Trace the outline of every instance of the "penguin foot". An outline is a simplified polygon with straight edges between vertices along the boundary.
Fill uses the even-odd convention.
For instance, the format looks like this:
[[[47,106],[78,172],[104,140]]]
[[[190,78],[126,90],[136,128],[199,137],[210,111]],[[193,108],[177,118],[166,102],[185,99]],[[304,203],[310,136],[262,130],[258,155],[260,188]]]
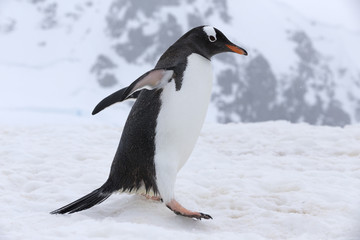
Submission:
[[[189,210],[185,208],[179,203],[175,200],[174,199],[170,201],[171,202],[165,205],[177,215],[201,220],[202,219],[212,219],[212,217],[210,215],[199,212],[194,212]]]
[[[161,201],[163,201],[161,197],[159,196],[151,196],[147,194],[141,194],[141,195],[150,200],[157,201],[163,202]]]

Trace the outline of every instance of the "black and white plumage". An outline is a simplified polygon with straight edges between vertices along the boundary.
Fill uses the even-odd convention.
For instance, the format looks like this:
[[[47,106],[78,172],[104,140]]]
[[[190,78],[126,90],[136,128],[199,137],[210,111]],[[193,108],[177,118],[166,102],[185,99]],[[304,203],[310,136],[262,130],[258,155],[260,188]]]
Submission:
[[[212,85],[212,68],[210,60],[216,54],[226,52],[234,52],[247,56],[247,52],[229,41],[222,32],[210,26],[201,26],[193,29],[185,34],[171,46],[167,50],[160,58],[154,69],[144,74],[127,87],[112,94],[100,102],[94,109],[93,115],[115,103],[131,98],[136,98],[125,125],[118,148],[113,161],[108,179],[101,187],[80,199],[50,213],[57,214],[71,213],[87,209],[105,200],[114,192],[133,192],[142,193],[162,199],[166,206],[177,214],[198,219],[205,218],[211,218],[209,215],[188,210],[183,207],[175,200],[174,187],[177,173],[188,159],[194,147],[201,130],[210,100]]]

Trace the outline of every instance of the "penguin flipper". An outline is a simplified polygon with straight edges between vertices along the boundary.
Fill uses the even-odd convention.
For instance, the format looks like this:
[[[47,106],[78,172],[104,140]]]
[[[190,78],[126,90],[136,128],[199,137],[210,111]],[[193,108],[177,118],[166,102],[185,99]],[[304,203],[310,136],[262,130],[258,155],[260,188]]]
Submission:
[[[106,108],[115,103],[120,102],[127,99],[136,99],[138,96],[140,92],[135,92],[129,96],[125,99],[123,99],[124,92],[126,91],[127,87],[117,91],[105,98],[97,104],[93,111],[92,110],[92,115],[94,115]]]
[[[127,87],[119,90],[102,100],[93,110],[92,115],[96,114],[105,108],[117,102],[121,102],[127,99],[133,98],[137,98],[141,90],[146,89],[151,90],[160,88],[167,84],[173,78],[174,72],[172,69],[154,69],[147,72],[134,81],[134,82]]]
[[[127,88],[124,93],[123,98],[126,99],[130,96],[135,92],[145,89],[151,90],[160,88],[167,84],[169,82],[170,82],[174,75],[174,71],[172,69],[168,68],[169,69],[154,69],[147,72],[140,77],[136,80],[128,87]]]

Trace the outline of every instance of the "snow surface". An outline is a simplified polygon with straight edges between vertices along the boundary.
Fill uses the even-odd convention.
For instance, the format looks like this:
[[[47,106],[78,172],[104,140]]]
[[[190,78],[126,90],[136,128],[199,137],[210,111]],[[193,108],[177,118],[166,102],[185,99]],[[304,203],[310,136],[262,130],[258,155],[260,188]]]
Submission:
[[[0,208],[2,215],[0,219],[0,239],[192,239],[360,239],[360,124],[341,128],[312,126],[304,124],[291,124],[285,121],[250,124],[205,124],[196,147],[188,162],[178,175],[176,186],[177,199],[188,208],[210,214],[215,219],[199,221],[176,216],[162,204],[137,195],[115,194],[102,204],[85,211],[71,215],[50,215],[49,212],[86,194],[98,187],[106,180],[111,162],[119,140],[122,125],[80,118],[76,120],[21,123],[0,122]]]

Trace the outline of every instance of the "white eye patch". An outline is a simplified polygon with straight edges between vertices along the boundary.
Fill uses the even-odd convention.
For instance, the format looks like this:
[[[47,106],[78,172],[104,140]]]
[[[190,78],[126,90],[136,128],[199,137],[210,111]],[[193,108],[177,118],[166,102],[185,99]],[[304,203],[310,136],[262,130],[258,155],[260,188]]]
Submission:
[[[203,29],[204,31],[207,35],[210,42],[213,42],[217,40],[216,35],[215,29],[213,27],[209,26],[204,26]]]

